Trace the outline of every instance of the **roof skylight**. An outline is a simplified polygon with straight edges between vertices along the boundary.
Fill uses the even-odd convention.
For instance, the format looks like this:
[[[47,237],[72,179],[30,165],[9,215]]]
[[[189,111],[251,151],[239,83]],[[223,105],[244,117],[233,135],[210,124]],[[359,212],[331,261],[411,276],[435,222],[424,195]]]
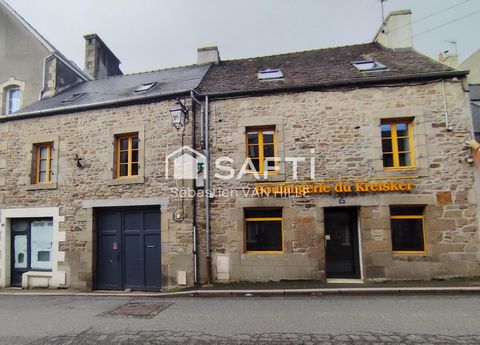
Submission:
[[[68,103],[73,102],[77,100],[87,93],[76,93],[67,98],[63,100],[62,99],[62,103]]]
[[[267,69],[258,72],[258,79],[261,80],[282,80],[283,78],[283,74],[281,70],[279,69]]]
[[[149,90],[153,88],[157,83],[155,82],[152,82],[148,83],[142,84],[135,89],[135,93],[144,92]]]
[[[362,61],[357,61],[353,62],[353,64],[358,70],[363,71],[375,71],[382,70],[386,69],[386,66],[379,62],[374,60],[366,60]]]

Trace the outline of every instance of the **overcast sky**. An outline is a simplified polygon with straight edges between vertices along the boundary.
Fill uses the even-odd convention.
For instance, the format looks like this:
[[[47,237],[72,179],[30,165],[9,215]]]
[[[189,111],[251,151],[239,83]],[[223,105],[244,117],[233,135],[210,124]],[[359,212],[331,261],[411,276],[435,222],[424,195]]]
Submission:
[[[130,73],[196,63],[196,48],[217,44],[222,59],[231,59],[370,42],[381,24],[381,8],[379,0],[83,0],[5,0],[58,49],[82,68],[84,67],[84,34],[97,32],[122,62],[121,68],[126,73]],[[436,59],[439,52],[455,48],[447,40],[458,42],[460,60],[464,59],[480,47],[480,12],[480,0],[386,0],[385,12],[409,8],[413,13],[414,48]],[[448,25],[444,24],[467,15],[471,15]],[[421,35],[420,33],[442,25],[442,27]],[[428,18],[424,18],[450,7],[454,7]]]

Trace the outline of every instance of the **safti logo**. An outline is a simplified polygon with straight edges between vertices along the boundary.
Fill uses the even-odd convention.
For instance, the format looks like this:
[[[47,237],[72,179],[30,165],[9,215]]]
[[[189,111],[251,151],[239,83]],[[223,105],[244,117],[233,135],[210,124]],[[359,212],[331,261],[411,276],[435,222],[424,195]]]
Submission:
[[[165,161],[165,172],[166,178],[169,178],[169,174],[170,162],[173,161],[173,179],[197,179],[199,175],[199,171],[202,171],[206,162],[206,156],[188,146],[183,146],[166,156]]]

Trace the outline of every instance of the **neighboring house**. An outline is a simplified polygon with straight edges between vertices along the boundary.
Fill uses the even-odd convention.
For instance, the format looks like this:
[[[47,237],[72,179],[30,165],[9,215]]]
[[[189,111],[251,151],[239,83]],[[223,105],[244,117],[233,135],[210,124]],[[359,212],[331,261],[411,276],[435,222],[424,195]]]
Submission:
[[[478,49],[458,66],[458,69],[465,70],[469,70],[470,72],[468,76],[468,80],[470,84],[480,84],[480,49]]]
[[[402,11],[389,16],[379,32],[384,47],[379,42],[222,62],[215,47],[199,49],[197,65],[82,82],[0,120],[0,285],[67,287],[87,289],[157,289],[175,284],[188,285],[210,281],[274,281],[288,279],[311,279],[321,281],[334,278],[361,280],[421,279],[480,276],[477,204],[475,193],[470,192],[475,182],[475,168],[466,160],[470,153],[463,143],[472,132],[467,92],[461,87],[467,73],[454,70],[406,47],[398,47],[398,41],[410,35],[396,31],[410,23],[410,11]],[[179,101],[191,120],[177,131],[169,118],[178,119]],[[198,179],[173,179],[181,173],[193,177],[196,163]],[[223,179],[228,168],[233,168],[233,178]],[[267,177],[256,181],[254,170]],[[398,39],[384,37],[392,30]]]
[[[85,72],[68,59],[40,34],[10,6],[4,0],[0,0],[0,98],[1,104],[0,115],[9,115],[28,105],[33,103],[42,98],[51,97],[71,85],[91,79],[95,79],[122,74],[119,68],[120,61],[96,34],[86,35]]]
[[[56,49],[3,0],[0,0],[0,67],[0,97],[2,104],[0,115],[7,115],[15,112],[25,106],[38,101],[41,97],[52,96],[62,89],[74,83],[88,80],[88,76]]]

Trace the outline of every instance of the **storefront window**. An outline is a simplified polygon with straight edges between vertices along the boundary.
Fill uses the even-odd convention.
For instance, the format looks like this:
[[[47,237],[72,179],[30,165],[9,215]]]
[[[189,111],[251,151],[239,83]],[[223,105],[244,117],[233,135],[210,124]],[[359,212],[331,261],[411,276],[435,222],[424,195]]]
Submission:
[[[246,252],[277,253],[283,251],[282,210],[280,209],[250,209],[245,210],[246,232]]]
[[[23,271],[32,270],[52,270],[52,252],[53,230],[53,221],[50,219],[12,219],[13,255],[13,270],[19,269]]]
[[[415,254],[421,254],[426,253],[425,236],[423,217],[423,207],[391,207],[391,227],[392,249],[394,253]]]

